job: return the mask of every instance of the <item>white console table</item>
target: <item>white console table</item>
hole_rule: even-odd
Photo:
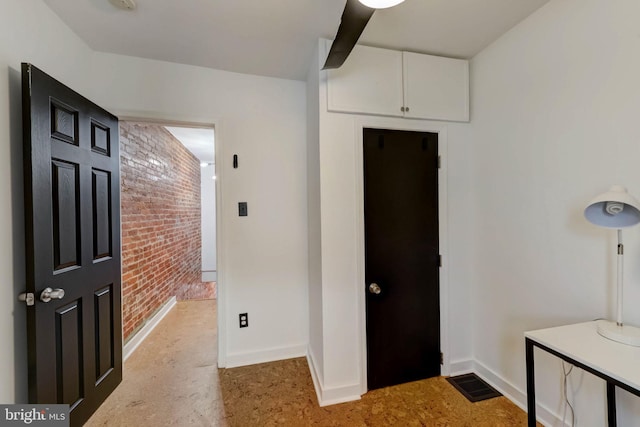
[[[635,395],[640,397],[640,347],[635,347],[615,342],[601,336],[596,331],[596,321],[525,332],[528,421],[528,427],[536,426],[535,380],[534,361],[534,347],[537,347],[605,380],[607,385],[607,397],[608,423],[609,427],[616,427],[616,412],[615,387],[619,387]]]

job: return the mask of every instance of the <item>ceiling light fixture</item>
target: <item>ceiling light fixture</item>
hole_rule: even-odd
[[[127,10],[132,10],[136,9],[136,4],[134,0],[109,0],[114,6],[120,9]]]
[[[359,0],[362,4],[368,7],[376,9],[382,9],[392,7],[397,5],[403,2],[405,0]]]

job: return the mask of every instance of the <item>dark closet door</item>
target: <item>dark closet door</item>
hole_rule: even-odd
[[[34,304],[28,306],[29,398],[32,403],[69,404],[71,409],[71,425],[82,425],[121,381],[122,369],[120,215],[118,122],[117,118],[31,65],[22,64],[23,100],[27,291],[34,295]]]
[[[364,183],[366,308],[368,372],[368,388],[373,389],[440,375],[439,269],[438,182],[438,137],[433,133],[364,129]]]

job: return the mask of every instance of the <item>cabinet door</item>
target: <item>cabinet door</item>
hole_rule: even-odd
[[[327,94],[329,111],[384,115],[393,116],[402,116],[403,99],[402,72],[402,52],[384,49],[362,46],[355,46],[342,68],[328,71]]]
[[[405,117],[440,120],[459,121],[469,121],[469,72],[468,61],[407,52],[403,52]]]

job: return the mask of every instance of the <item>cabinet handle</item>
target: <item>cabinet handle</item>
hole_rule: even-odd
[[[405,112],[409,112],[409,107],[405,107]]]
[[[404,112],[405,111],[405,107],[403,106],[400,108],[401,112]]]

